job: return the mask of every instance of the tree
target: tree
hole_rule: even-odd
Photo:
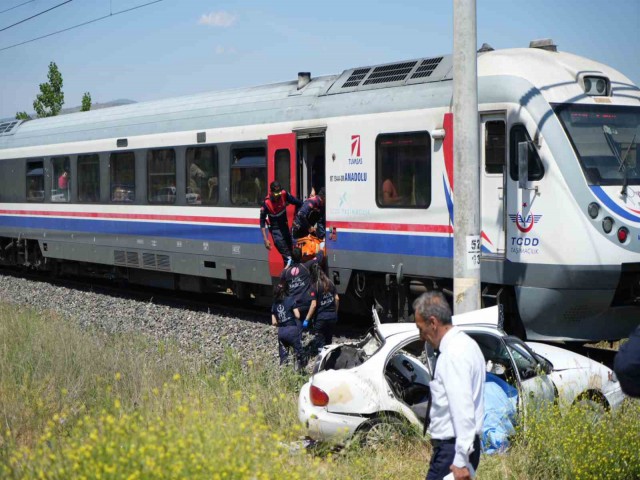
[[[85,92],[82,98],[82,104],[81,111],[89,111],[91,108],[92,103],[91,100],[91,96],[89,92]]]
[[[40,84],[39,88],[41,93],[37,95],[36,100],[35,99],[33,105],[38,117],[48,117],[58,115],[64,102],[64,94],[62,91],[63,81],[62,76],[55,62],[49,63],[48,82]]]
[[[31,120],[31,118],[27,113],[23,111],[24,112],[17,112],[16,115],[16,119],[19,120]]]

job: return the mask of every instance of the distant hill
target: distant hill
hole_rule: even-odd
[[[131,104],[138,103],[132,100],[126,99],[118,99],[112,101],[101,103],[93,103],[90,110],[96,110]],[[81,111],[81,106],[76,106],[78,107],[63,108],[59,115],[61,115],[79,112]],[[4,119],[0,119],[0,122],[13,120],[16,117],[9,117]],[[29,114],[33,119],[37,118],[35,112],[30,112]]]

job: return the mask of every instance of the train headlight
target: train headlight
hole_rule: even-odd
[[[626,227],[622,227],[618,229],[617,234],[618,239],[620,243],[625,243],[627,240],[629,233],[628,229]]]
[[[599,204],[593,202],[589,204],[588,209],[588,213],[590,217],[594,219],[598,216],[600,208]]]
[[[605,233],[609,234],[612,230],[613,224],[614,224],[614,220],[613,219],[609,217],[605,217],[602,222],[602,227]]]
[[[610,90],[609,85],[609,79],[605,77],[595,76],[585,76],[583,79],[584,90],[587,95],[594,96],[607,96]]]

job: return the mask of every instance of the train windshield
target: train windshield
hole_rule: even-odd
[[[640,107],[630,107],[593,105],[560,104],[553,107],[572,143],[590,185],[640,185],[640,165],[638,165],[638,150],[637,146],[640,141]]]

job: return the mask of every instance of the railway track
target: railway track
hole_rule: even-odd
[[[233,318],[270,325],[271,319],[270,313],[271,299],[266,297],[253,298],[241,300],[229,292],[222,291],[205,294],[170,290],[102,279],[91,277],[74,277],[62,275],[56,275],[20,270],[14,268],[0,267],[0,276],[23,279],[75,290],[110,296],[116,298],[123,298],[196,313],[204,313]],[[367,331],[372,325],[370,316],[346,315],[341,317],[334,334],[338,337],[356,338],[365,335]]]
[[[125,299],[188,312],[195,314],[209,314],[264,325],[270,325],[270,299],[264,297],[241,300],[228,292],[219,292],[204,294],[168,290],[94,278],[80,278],[65,276],[57,276],[3,267],[0,270],[0,277],[21,279],[78,291],[104,295],[117,299]],[[603,341],[598,344],[581,344],[568,342],[554,344],[585,356],[612,368],[619,341],[608,347]],[[370,315],[343,315],[336,327],[335,335],[339,339],[352,339],[364,336],[371,326]]]

